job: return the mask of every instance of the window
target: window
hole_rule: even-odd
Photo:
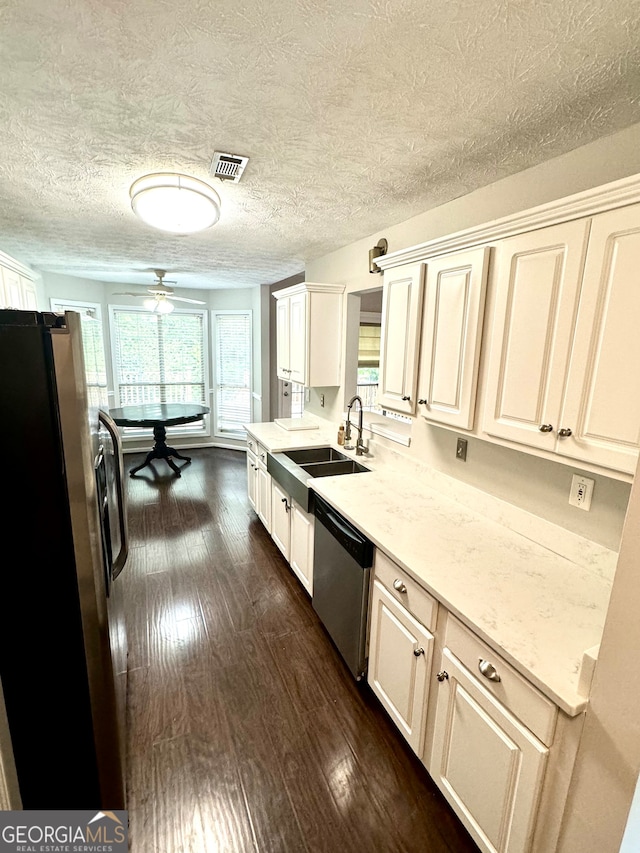
[[[114,370],[114,388],[119,406],[161,402],[171,403],[182,402],[205,404],[208,396],[206,353],[206,312],[201,310],[175,311],[170,314],[154,314],[142,308],[121,308],[111,306],[111,327]],[[203,432],[205,428],[203,421],[174,429],[181,432]]]
[[[243,424],[251,421],[251,375],[252,353],[252,311],[212,311],[215,371],[215,435],[222,437],[245,438]]]
[[[377,396],[379,375],[381,328],[380,323],[361,323],[359,329],[358,356],[357,383],[357,392],[360,396],[365,410],[374,410],[377,406]]]
[[[81,322],[86,381],[89,406],[108,408],[108,394],[101,311],[99,304],[56,298],[50,298],[50,306],[52,311],[58,313],[69,311],[74,311],[80,314]]]

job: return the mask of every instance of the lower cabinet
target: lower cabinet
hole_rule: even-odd
[[[481,850],[514,853],[523,853],[529,849],[549,750],[499,702],[482,685],[457,659],[449,649],[444,648],[440,665],[435,710],[435,725],[428,768],[432,777]]]
[[[249,442],[247,452],[247,491],[249,502],[258,515],[268,532],[271,533],[271,509],[272,505],[271,482],[271,477],[266,468],[266,452],[254,442]]]
[[[370,603],[368,683],[404,737],[420,759],[483,853],[551,853],[556,847],[561,817],[582,723],[581,717],[567,718],[556,705],[438,602],[383,552],[376,550]]]
[[[305,511],[272,477],[271,484],[271,534],[274,541],[309,594],[313,593],[313,571],[314,515]]]
[[[430,672],[434,640],[433,635],[410,614],[401,604],[396,601],[379,580],[374,579],[371,606],[368,676],[369,684],[416,754],[421,755],[423,747]]]

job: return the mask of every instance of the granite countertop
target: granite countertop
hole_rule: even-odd
[[[467,506],[425,483],[422,477],[394,471],[393,467],[365,459],[361,460],[372,469],[367,473],[310,480],[309,485],[347,518],[412,577],[569,715],[576,715],[585,708],[589,697],[580,676],[584,657],[601,639],[611,587],[611,577],[586,560],[568,559],[565,549],[555,549]],[[335,443],[335,436],[326,428],[289,433],[274,424],[250,424],[246,429],[271,452]],[[576,556],[585,551],[577,547]]]

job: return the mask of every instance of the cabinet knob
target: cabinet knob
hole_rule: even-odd
[[[558,430],[558,435],[561,437],[568,437],[572,435],[572,430],[569,428],[562,428]]]
[[[436,677],[439,682],[443,682],[449,678],[449,674],[445,671],[441,671],[439,672],[438,672]]]
[[[402,400],[405,401],[410,401],[410,396],[402,396]]]
[[[539,426],[539,430],[544,433],[548,433],[553,431],[553,426],[550,424],[543,424]]]
[[[407,593],[407,588],[401,579],[398,578],[393,581],[393,587],[397,592],[402,593]]]
[[[413,651],[414,656],[419,657],[425,654],[424,650],[421,646]]]
[[[478,666],[480,673],[489,680],[495,682],[500,682],[501,679],[494,666],[489,662],[480,658]]]

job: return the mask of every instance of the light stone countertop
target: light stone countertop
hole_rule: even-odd
[[[584,653],[600,643],[611,587],[611,577],[586,563],[582,564],[553,549],[469,507],[425,483],[417,467],[415,477],[394,469],[390,464],[377,466],[376,460],[361,459],[371,472],[311,480],[309,484],[421,585],[569,715],[579,714],[588,704],[580,678]],[[246,425],[249,432],[271,452],[327,444],[336,446],[334,433],[326,428],[289,432],[271,423]]]

